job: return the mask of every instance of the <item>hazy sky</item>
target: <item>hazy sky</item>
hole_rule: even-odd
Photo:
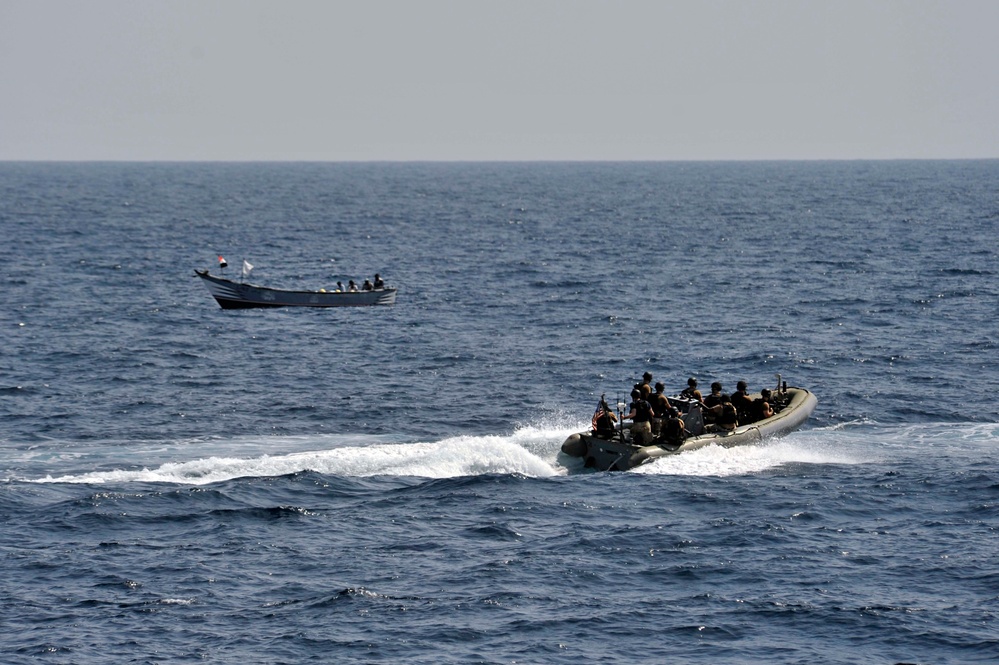
[[[999,2],[971,0],[840,1],[714,0],[691,1],[421,0],[305,1],[283,0],[0,0],[0,160],[614,160],[932,158],[999,157]]]

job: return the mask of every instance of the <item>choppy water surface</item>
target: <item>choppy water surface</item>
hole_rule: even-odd
[[[695,662],[982,663],[998,661],[999,518],[996,221],[999,217],[999,161],[974,162],[578,164],[0,164],[0,280],[5,296],[0,316],[0,563],[0,649],[12,663],[192,662],[623,663]],[[802,432],[757,446],[701,449],[625,473],[589,473],[558,453],[565,436],[585,427],[601,392],[616,401],[645,370],[677,391],[688,377],[768,387],[776,373],[817,393],[820,407]],[[254,265],[253,282],[311,289],[380,273],[401,290],[394,308],[222,311],[192,274],[222,253],[235,274],[243,257]]]

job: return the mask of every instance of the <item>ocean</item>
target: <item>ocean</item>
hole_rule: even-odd
[[[0,652],[4,663],[757,663],[999,663],[999,250],[999,161],[969,161],[678,163],[0,163],[0,327]],[[736,448],[707,447],[622,473],[593,473],[559,452],[565,437],[587,427],[599,397],[622,400],[645,371],[677,393],[690,377],[758,390],[782,380],[814,391],[819,406],[804,428],[782,439]],[[250,282],[311,290],[379,274],[400,292],[395,307],[222,311],[194,275],[195,268],[217,271],[219,254],[235,279],[244,259],[254,266]]]

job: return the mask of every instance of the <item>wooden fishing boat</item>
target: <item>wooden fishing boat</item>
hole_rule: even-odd
[[[201,278],[209,292],[223,309],[238,309],[268,307],[337,307],[391,305],[395,304],[397,288],[384,288],[351,292],[318,290],[320,291],[302,291],[278,289],[240,282],[209,274],[208,270],[195,270],[195,274]]]
[[[777,410],[774,415],[766,419],[737,426],[733,432],[719,431],[704,425],[704,415],[700,403],[695,400],[669,397],[670,404],[678,409],[689,435],[683,442],[654,440],[649,446],[633,442],[628,428],[619,426],[612,432],[599,434],[594,430],[571,435],[562,445],[562,452],[569,456],[582,458],[586,467],[603,471],[627,470],[665,456],[679,454],[713,444],[728,447],[758,442],[768,438],[782,436],[798,428],[807,421],[817,405],[817,398],[807,389],[781,385],[773,395]]]

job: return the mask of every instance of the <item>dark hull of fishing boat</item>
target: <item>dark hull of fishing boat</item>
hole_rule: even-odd
[[[237,282],[227,279],[210,275],[207,270],[195,270],[196,275],[201,278],[209,292],[223,309],[236,309],[278,307],[348,307],[386,305],[395,304],[397,289],[391,288],[353,292],[304,291],[284,290]]]
[[[688,438],[680,445],[655,442],[651,445],[641,445],[632,442],[630,430],[617,430],[613,435],[598,436],[592,431],[573,434],[562,444],[562,452],[569,456],[582,458],[586,467],[602,471],[627,470],[665,456],[678,454],[713,444],[729,447],[759,442],[765,439],[784,435],[801,427],[811,415],[817,404],[817,398],[809,391],[803,388],[787,387],[776,395],[783,405],[779,412],[769,418],[737,427],[733,432],[704,432]],[[699,406],[693,405],[683,417],[692,432],[701,432],[704,428],[697,425],[702,416]]]

